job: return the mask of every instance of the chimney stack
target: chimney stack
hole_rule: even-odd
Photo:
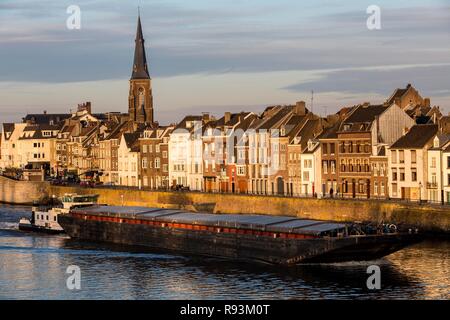
[[[207,112],[203,112],[202,115],[202,119],[204,122],[208,122],[210,119],[210,114]]]
[[[224,117],[224,124],[228,124],[231,120],[231,112],[225,112]]]
[[[425,98],[424,101],[424,106],[428,108],[432,105],[431,104],[430,98]]]
[[[301,101],[297,102],[295,107],[294,109],[294,113],[297,115],[303,116],[306,115],[306,103],[304,101]]]

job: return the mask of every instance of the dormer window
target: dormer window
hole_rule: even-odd
[[[434,142],[434,148],[438,148],[439,146],[439,138],[437,137],[435,137]]]

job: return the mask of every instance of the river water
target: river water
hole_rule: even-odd
[[[129,248],[75,241],[65,236],[52,236],[18,232],[17,227],[20,217],[30,215],[30,207],[0,206],[0,299],[213,299],[450,299],[450,241],[426,241],[376,261],[329,264],[309,264],[291,268],[273,267],[236,263],[207,258],[195,258],[163,253],[133,251]],[[368,276],[367,267],[376,264],[381,268],[381,290],[368,290],[366,284]],[[68,267],[74,265],[80,267],[80,290],[69,290],[66,283],[69,276],[66,272]]]

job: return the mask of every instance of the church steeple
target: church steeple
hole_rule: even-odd
[[[145,41],[143,35],[140,15],[139,13],[138,20],[137,29],[135,43],[135,48],[133,68],[131,79],[150,79],[150,76],[148,70],[146,55],[145,48],[145,44],[144,46]]]
[[[130,81],[129,102],[129,119],[134,122],[151,124],[154,122],[153,107],[153,100],[150,73],[149,73],[147,63],[144,40],[140,16],[139,13],[138,18],[137,29],[135,43],[135,47],[133,69]]]

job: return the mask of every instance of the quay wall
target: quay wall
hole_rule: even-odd
[[[18,181],[1,176],[0,177],[0,203],[13,204],[24,205],[31,204],[35,200],[40,199],[42,195],[45,195],[48,191],[49,184],[45,182],[29,181]]]
[[[228,194],[184,192],[144,191],[126,189],[88,188],[52,186],[46,183],[32,182],[17,182],[0,177],[0,202],[23,204],[29,203],[45,194],[59,196],[65,193],[94,194],[100,194],[99,203],[111,205],[140,206],[183,209],[193,211],[218,213],[286,215],[295,217],[346,222],[362,221],[394,223],[398,225],[418,227],[422,231],[435,233],[450,234],[450,206],[433,206],[391,201],[361,200],[320,199]]]

